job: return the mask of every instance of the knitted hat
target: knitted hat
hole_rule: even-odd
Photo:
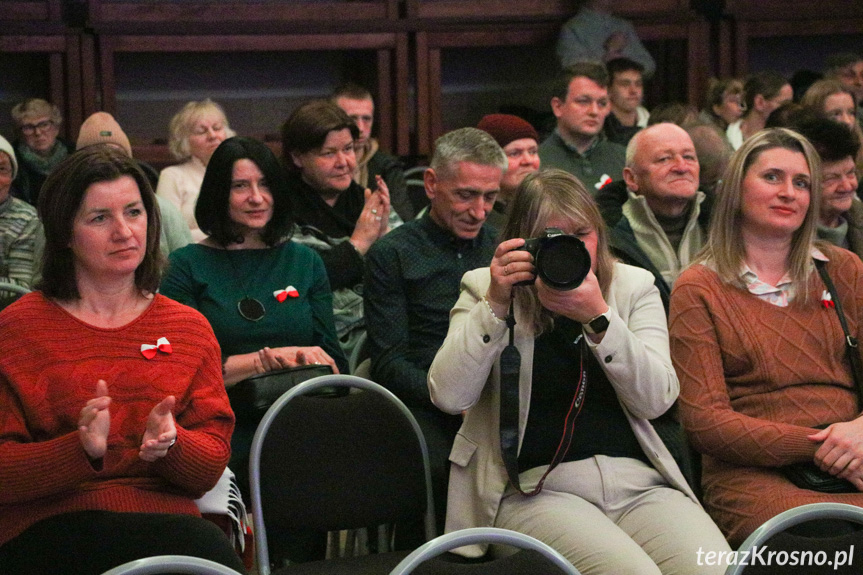
[[[514,141],[520,139],[529,138],[539,141],[539,136],[535,128],[525,120],[517,116],[506,114],[490,114],[483,117],[477,126],[477,128],[487,132],[494,138],[502,148]]]
[[[18,169],[18,165],[16,156],[13,148],[9,141],[5,139],[1,134],[0,136],[0,152],[5,152],[9,157],[11,162],[12,170],[12,179],[14,180],[17,175]]]
[[[114,144],[122,148],[132,158],[132,149],[128,138],[114,118],[109,113],[103,112],[96,112],[89,117],[81,126],[76,146],[77,150],[90,146],[98,144]]]

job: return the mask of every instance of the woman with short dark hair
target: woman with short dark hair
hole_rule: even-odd
[[[39,213],[45,225],[45,268],[36,292],[25,295],[0,314],[0,548],[0,572],[22,574],[64,572],[96,575],[127,561],[160,554],[188,554],[214,560],[242,572],[243,566],[226,537],[215,525],[201,518],[194,500],[215,486],[226,466],[234,420],[221,380],[218,345],[208,322],[196,311],[155,293],[160,279],[159,219],[152,190],[135,163],[121,151],[100,144],[71,155],[48,177],[39,199]]]
[[[222,350],[224,383],[229,387],[253,375],[292,366],[318,363],[331,365],[335,372],[347,371],[347,363],[336,340],[332,312],[332,297],[323,263],[316,252],[289,239],[292,223],[287,189],[278,161],[266,145],[251,138],[235,137],[226,140],[216,149],[207,167],[195,213],[199,226],[207,235],[206,240],[174,251],[160,293],[201,311],[212,326]],[[240,420],[233,435],[231,467],[244,494],[248,495],[248,457],[257,421]],[[234,405],[235,412],[251,407]]]
[[[364,271],[363,257],[373,243],[390,229],[390,203],[388,187],[381,177],[377,178],[375,191],[364,189],[352,180],[356,164],[354,142],[360,134],[356,124],[341,108],[327,100],[313,100],[302,105],[292,112],[282,128],[282,145],[283,163],[287,173],[294,217],[298,225],[295,239],[314,248],[322,258],[335,296],[336,328],[342,347],[349,354],[363,333],[361,285]]]

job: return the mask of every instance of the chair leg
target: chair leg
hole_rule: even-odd
[[[391,551],[390,536],[388,525],[383,524],[378,526],[377,534],[378,538],[378,553],[387,553]]]

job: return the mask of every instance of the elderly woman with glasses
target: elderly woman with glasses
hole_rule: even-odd
[[[53,169],[75,149],[58,138],[63,119],[58,107],[42,99],[30,98],[13,107],[11,114],[20,138],[15,142],[14,147],[19,166],[19,170],[11,194],[35,206],[38,200],[38,196],[44,182]]]

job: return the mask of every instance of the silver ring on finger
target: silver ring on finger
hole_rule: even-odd
[[[376,216],[375,219],[377,221],[381,221],[382,219],[382,217],[380,216]]]
[[[377,214],[378,212],[378,210],[376,209],[372,209],[371,212],[373,214]]]

